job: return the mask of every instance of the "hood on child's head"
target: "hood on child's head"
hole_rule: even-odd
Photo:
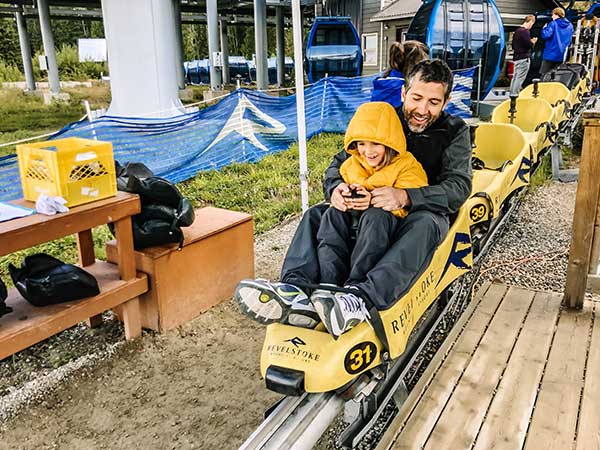
[[[350,153],[349,147],[352,142],[363,141],[369,141],[381,144],[391,148],[401,154],[406,150],[406,140],[400,120],[396,111],[389,103],[383,102],[368,102],[359,106],[351,120],[346,130],[344,141],[344,149]]]

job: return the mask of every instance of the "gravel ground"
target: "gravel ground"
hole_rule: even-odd
[[[176,448],[236,448],[261,420],[261,412],[278,397],[265,390],[258,374],[258,362],[263,330],[241,316],[232,302],[225,302],[185,326],[164,335],[149,333],[132,343],[124,342],[122,326],[109,313],[104,316],[104,325],[93,330],[80,325],[0,362],[0,450],[6,448]],[[523,203],[484,261],[478,282],[494,280],[534,289],[562,291],[564,287],[576,184],[549,183],[526,195]],[[255,243],[255,264],[257,277],[277,278],[282,260],[299,219],[293,219],[262,235]],[[335,430],[325,435],[317,449],[335,449]],[[128,396],[136,399],[136,420],[122,401]],[[169,430],[162,432],[163,422],[168,422]]]

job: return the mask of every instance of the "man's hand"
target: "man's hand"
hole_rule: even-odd
[[[332,191],[330,202],[333,207],[341,211],[347,211],[348,208],[347,201],[351,195],[349,185],[342,182]]]
[[[538,40],[538,37],[535,37],[531,38],[532,45],[533,44],[535,45]]]
[[[355,197],[352,197],[345,199],[349,209],[360,210],[365,210],[369,208],[371,201],[371,193],[362,186],[357,184],[353,184],[349,187],[355,192]]]
[[[372,197],[371,202],[372,206],[380,208],[386,211],[394,211],[403,208],[407,208],[411,206],[411,202],[406,190],[389,187],[375,188],[371,193]]]

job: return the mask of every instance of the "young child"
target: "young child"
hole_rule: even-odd
[[[350,200],[349,205],[350,211],[344,211],[331,207],[324,213],[317,235],[320,284],[352,288],[353,284],[363,281],[369,272],[388,250],[400,221],[409,213],[403,209],[389,212],[369,205],[372,190],[381,187],[391,187],[405,189],[427,186],[427,177],[420,163],[406,149],[406,142],[397,113],[388,102],[370,102],[360,106],[351,120],[345,134],[344,147],[351,156],[341,166],[340,173],[345,182],[356,195],[363,197],[360,201]],[[369,314],[357,290],[357,295],[318,289],[312,295],[310,299],[321,320],[335,338],[367,318]],[[353,220],[356,211],[360,211],[353,245]]]
[[[245,313],[252,318],[262,323],[282,322],[298,326],[313,327],[319,319],[335,338],[370,316],[358,290],[356,295],[327,289],[327,284],[333,287],[344,286],[352,290],[353,284],[364,280],[368,272],[384,255],[391,243],[399,221],[409,213],[402,209],[390,212],[370,206],[371,190],[381,187],[391,187],[405,189],[427,186],[427,177],[420,163],[406,149],[406,141],[401,123],[395,109],[387,102],[370,102],[360,106],[348,125],[344,141],[344,149],[352,155],[341,165],[340,172],[346,185],[355,193],[355,198],[347,198],[344,211],[331,207],[324,213],[317,235],[317,248],[319,267],[314,269],[317,279],[311,280],[314,284],[320,284],[322,288],[314,291],[310,298],[300,289],[287,283],[274,283],[264,280],[242,280],[236,290],[236,299]],[[359,215],[357,229],[353,231],[353,218]]]

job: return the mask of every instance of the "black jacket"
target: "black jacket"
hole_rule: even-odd
[[[428,177],[429,186],[420,188],[406,190],[412,203],[410,210],[427,210],[440,214],[448,214],[456,212],[469,196],[471,192],[472,178],[471,157],[472,153],[468,125],[461,119],[445,112],[427,129],[421,133],[414,133],[410,131],[400,108],[398,111],[407,140],[407,148],[422,165]],[[333,189],[343,181],[338,169],[349,156],[347,152],[343,150],[336,155],[326,171],[323,186],[326,201],[329,201]]]

